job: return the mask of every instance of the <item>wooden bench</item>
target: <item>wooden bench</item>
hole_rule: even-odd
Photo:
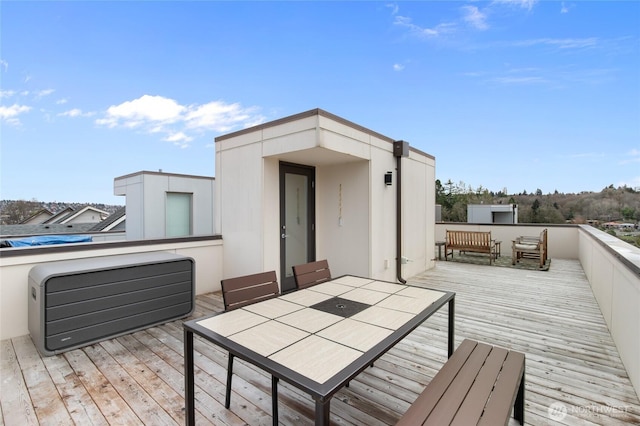
[[[513,407],[515,420],[524,425],[524,396],[525,356],[521,353],[466,339],[462,343],[398,422],[395,426],[438,425],[508,425]]]
[[[512,242],[512,264],[514,265],[523,258],[536,259],[539,261],[539,267],[543,268],[546,262],[548,254],[547,251],[547,229],[544,229],[539,236],[521,236]]]
[[[491,237],[491,232],[468,231],[446,230],[445,253],[445,260],[447,260],[450,254],[453,259],[453,250],[456,249],[462,252],[472,252],[485,253],[489,254],[489,264],[492,264],[492,260],[496,257],[496,247],[494,242]]]

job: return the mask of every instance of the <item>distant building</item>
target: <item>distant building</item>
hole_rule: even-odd
[[[498,204],[487,205],[481,204],[469,204],[467,207],[467,222],[480,224],[484,223],[489,224],[518,224],[518,209],[517,204],[506,204],[508,205]]]
[[[215,179],[211,177],[147,171],[138,172],[114,178],[114,195],[126,196],[126,240],[132,240],[177,237],[196,235],[209,235],[214,233],[214,211]]]
[[[44,235],[98,232],[104,231],[100,228],[104,220],[109,217],[109,213],[91,206],[83,206],[79,208],[68,207],[55,214],[46,209],[42,209],[19,224],[6,224],[0,225],[0,236],[5,238],[12,237]]]
[[[47,209],[41,209],[26,219],[19,223],[23,224],[39,224],[44,223],[55,215]]]

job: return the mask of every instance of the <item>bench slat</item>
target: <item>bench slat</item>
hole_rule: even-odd
[[[478,343],[470,340],[464,340],[432,380],[424,391],[418,397],[395,426],[413,426],[421,424],[428,415],[434,408],[439,401],[449,385],[461,369]]]
[[[503,366],[504,361],[508,353],[507,349],[494,347],[477,377],[467,396],[461,406],[451,424],[452,425],[466,426],[472,424],[477,424],[484,411],[486,403],[493,390],[498,374]]]
[[[402,426],[455,425],[459,426],[474,425],[492,426],[501,424],[508,425],[512,407],[516,421],[524,425],[524,392],[525,356],[521,353],[494,346],[465,339],[410,407],[396,425]]]
[[[427,421],[423,423],[426,426],[440,426],[450,424],[460,406],[464,401],[481,368],[491,351],[491,346],[482,343],[478,343],[462,368],[447,388],[445,393],[438,404],[433,410]]]
[[[509,417],[517,395],[512,392],[512,389],[518,388],[524,371],[524,354],[511,351],[508,355],[494,389],[490,399],[487,404],[486,409],[487,414],[483,417],[479,425],[483,425],[492,426],[501,424],[500,420],[506,418],[507,420],[504,424],[508,424]]]

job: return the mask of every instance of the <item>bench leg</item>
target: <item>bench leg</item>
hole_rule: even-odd
[[[525,367],[523,367],[523,371],[518,391],[514,405],[514,418],[522,425],[524,425],[525,407]]]

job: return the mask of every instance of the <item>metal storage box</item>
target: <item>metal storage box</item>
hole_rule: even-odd
[[[43,355],[52,355],[190,315],[195,307],[195,266],[192,258],[165,252],[109,256],[47,263],[34,266],[29,272],[29,290],[28,321],[29,331],[36,346]]]

